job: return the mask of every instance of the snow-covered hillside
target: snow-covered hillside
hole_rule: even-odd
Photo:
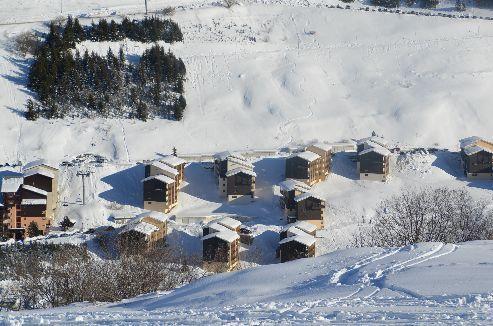
[[[492,46],[493,24],[489,20],[431,17],[317,7],[320,1],[265,1],[261,4],[246,4],[229,10],[208,1],[176,1],[150,2],[152,8],[183,4],[173,17],[183,28],[185,41],[170,48],[186,62],[188,73],[186,95],[188,106],[183,122],[173,122],[159,119],[145,123],[138,121],[72,119],[30,122],[21,117],[25,101],[32,94],[25,89],[26,61],[9,53],[9,39],[26,30],[44,30],[42,23],[8,25],[14,18],[18,22],[52,18],[58,15],[58,1],[50,0],[0,2],[0,17],[7,25],[0,26],[0,140],[0,162],[10,162],[38,157],[60,161],[80,153],[95,152],[117,161],[133,161],[154,157],[156,153],[169,152],[174,145],[180,153],[207,152],[226,149],[275,148],[316,139],[334,141],[344,138],[365,136],[373,130],[402,145],[437,146],[455,148],[460,137],[475,134],[491,138],[489,104],[492,64],[489,59]],[[81,17],[106,8],[109,14],[122,14],[142,11],[141,1],[88,1],[64,0],[65,11]],[[126,45],[130,54],[139,54],[144,47],[130,43]],[[105,51],[105,43],[99,49]]]
[[[493,323],[493,243],[488,240],[455,245],[439,243],[425,243],[407,247],[383,249],[369,248],[343,250],[320,257],[208,277],[167,294],[150,294],[121,303],[108,305],[95,305],[81,304],[59,309],[13,313],[4,317],[8,323],[47,323],[124,324],[144,323],[151,324],[279,324],[325,323],[329,322],[378,323],[384,322],[419,323],[429,322],[450,324],[465,323]]]

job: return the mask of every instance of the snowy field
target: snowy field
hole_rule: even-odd
[[[273,324],[340,323],[349,322],[359,324],[397,323],[488,324],[493,323],[493,243],[488,240],[456,245],[437,243],[427,243],[401,248],[377,249],[351,249],[335,252],[321,257],[268,266],[205,278],[168,294],[150,294],[115,304],[80,304],[57,309],[11,313],[3,317],[5,322],[15,324],[79,324],[100,325],[112,323],[123,325],[138,324],[217,324],[237,325],[242,324]]]
[[[9,39],[22,31],[46,29],[42,23],[32,23],[0,26],[0,162],[13,162],[35,158],[45,158],[60,161],[88,152],[101,154],[117,162],[130,162],[155,157],[157,153],[168,153],[174,145],[180,153],[201,153],[230,149],[275,148],[316,140],[332,141],[365,136],[374,130],[402,146],[434,146],[455,149],[459,138],[473,134],[492,138],[490,126],[493,118],[489,112],[490,85],[493,81],[491,57],[493,22],[488,20],[455,19],[315,7],[319,2],[286,0],[239,6],[229,10],[206,1],[149,1],[153,8],[183,3],[173,17],[183,29],[185,42],[171,45],[171,50],[185,61],[188,72],[186,86],[187,110],[183,121],[175,122],[159,119],[145,123],[138,121],[107,119],[96,120],[74,119],[29,122],[21,117],[24,103],[31,94],[25,87],[26,60],[9,53]],[[0,20],[7,23],[13,19],[25,21],[57,17],[58,0],[17,1],[13,6],[2,0],[0,6],[10,9],[0,11]],[[65,11],[78,16],[105,8],[119,15],[138,11],[137,0],[80,1],[65,0]],[[125,45],[130,56],[140,54],[146,47],[129,42]],[[106,53],[107,43],[97,47]]]

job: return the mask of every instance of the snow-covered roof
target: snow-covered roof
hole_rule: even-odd
[[[47,200],[45,199],[24,199],[21,201],[21,205],[45,205],[47,204]]]
[[[314,245],[316,241],[315,237],[305,233],[306,234],[298,234],[294,236],[288,237],[280,241],[279,244],[282,244],[287,243],[293,241],[297,242],[309,247],[310,246]]]
[[[206,240],[212,238],[218,238],[227,242],[231,242],[230,243],[240,238],[238,234],[237,233],[230,230],[224,230],[224,231],[212,233],[207,235],[207,236],[202,237],[202,240]]]
[[[389,145],[388,141],[382,137],[378,136],[371,136],[359,140],[357,141],[357,145],[372,142],[379,145],[384,147],[388,147]]]
[[[294,157],[298,157],[303,159],[309,162],[315,161],[317,159],[321,157],[317,154],[310,151],[302,151],[304,152],[295,153],[290,156],[290,158]]]
[[[57,166],[54,164],[50,163],[45,160],[38,160],[27,163],[23,167],[23,171],[42,166],[45,166],[53,169],[58,170],[58,166]]]
[[[169,177],[162,175],[154,175],[156,176],[151,176],[146,178],[142,180],[141,181],[141,182],[145,182],[149,180],[155,179],[163,182],[167,184],[171,184],[175,182],[175,180]]]
[[[20,186],[22,185],[23,181],[23,177],[21,176],[16,176],[14,177],[5,177],[2,179],[1,186],[1,192],[4,193],[13,193],[17,192]]]
[[[370,152],[374,152],[383,156],[387,156],[391,154],[391,153],[387,148],[377,145],[378,146],[371,147],[364,150],[359,153],[358,155],[364,155],[370,153]]]
[[[314,198],[318,199],[322,201],[325,201],[325,199],[321,196],[317,194],[315,194],[311,192],[305,192],[295,197],[294,200],[297,202],[299,202],[309,198]]]
[[[213,155],[214,159],[223,160],[227,159],[228,157],[232,155],[233,154],[229,151],[222,151],[224,152],[217,153]]]
[[[240,226],[242,223],[239,221],[235,219],[228,217],[222,217],[222,218],[212,221],[229,228],[233,230]]]
[[[160,212],[152,211],[148,211],[143,213],[142,213],[133,218],[132,220],[140,221],[145,218],[148,217],[163,222],[165,222],[169,220],[169,215]]]
[[[244,166],[248,168],[253,169],[253,164],[249,162],[244,159],[241,159],[235,156],[230,156],[226,159],[228,159],[228,161]]]
[[[162,158],[159,159],[159,161],[170,166],[175,167],[179,165],[187,163],[186,162],[186,161],[176,156],[171,155],[167,155]]]
[[[287,231],[291,229],[291,228],[295,228],[305,232],[310,233],[314,232],[318,229],[317,228],[314,224],[304,221],[297,221],[297,222],[290,224],[286,225],[282,230],[283,231]]]
[[[232,231],[229,227],[222,225],[218,223],[215,222],[217,221],[212,221],[206,225],[206,227],[216,232],[228,231]],[[213,232],[208,232],[211,233],[215,233]]]
[[[144,222],[140,221],[142,222],[128,224],[120,233],[124,233],[126,232],[133,231],[147,235],[151,235],[154,232],[159,230],[159,228],[149,223]]]
[[[459,141],[461,150],[462,149],[463,149],[470,146],[475,145],[478,141],[482,140],[480,137],[476,136],[469,136],[471,137],[464,138],[460,140]]]
[[[22,185],[23,188],[27,190],[41,195],[46,196],[48,195],[48,192],[38,188],[28,185]]]
[[[55,174],[51,171],[46,169],[38,168],[40,167],[37,167],[29,169],[26,171],[25,169],[24,176],[25,177],[27,177],[38,174],[41,175],[45,176],[49,178],[54,179],[55,178]]]
[[[164,163],[160,161],[152,161],[154,162],[150,162],[149,165],[153,166],[163,171],[169,172],[171,175],[175,176],[179,175],[179,171],[169,165]]]
[[[491,148],[484,146],[476,145],[472,145],[474,146],[469,146],[463,149],[465,154],[468,156],[473,155],[479,152],[484,151],[493,154],[493,148]]]
[[[256,177],[256,173],[253,171],[249,169],[243,168],[237,168],[230,170],[226,172],[226,175],[227,177],[235,175],[241,173],[245,173],[243,174],[249,175],[253,177]]]
[[[286,191],[291,191],[297,189],[301,191],[306,192],[310,190],[310,187],[306,184],[302,182],[292,179],[286,179],[286,180],[278,184],[280,185],[281,190]]]
[[[311,146],[318,148],[324,151],[331,151],[332,149],[332,145],[323,143],[316,143],[307,147],[307,150],[309,150],[308,148]]]

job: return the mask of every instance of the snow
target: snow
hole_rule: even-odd
[[[45,199],[22,199],[21,204],[22,205],[45,205],[47,204],[47,200]]]
[[[316,243],[316,239],[312,236],[305,233],[306,234],[297,234],[293,236],[290,236],[280,241],[279,244],[282,244],[294,241],[309,247],[315,244]]]
[[[45,176],[49,178],[54,179],[55,178],[55,174],[51,171],[45,169],[39,168],[31,168],[24,172],[24,177],[27,177],[38,174],[41,175]]]
[[[297,222],[290,224],[286,225],[282,230],[283,231],[287,231],[292,228],[296,228],[308,233],[311,233],[316,231],[317,229],[318,228],[314,225],[308,222],[302,221],[297,221]]]
[[[205,320],[211,325],[228,324],[310,324],[331,323],[372,324],[376,323],[423,324],[490,324],[493,320],[493,297],[491,285],[493,281],[493,241],[476,241],[461,244],[425,243],[399,248],[356,248],[337,251],[323,256],[206,277],[191,284],[167,293],[153,293],[114,304],[77,304],[62,308],[21,312],[12,312],[3,318],[9,323],[33,324],[46,323],[72,323],[76,320],[91,324],[122,324],[135,323],[160,324],[203,324]]]
[[[313,193],[314,192],[305,192],[295,197],[294,200],[297,202],[299,202],[309,198],[313,198],[318,199],[322,201],[326,201],[325,200],[321,195]]]
[[[315,161],[317,159],[321,157],[317,154],[310,151],[304,151],[302,152],[296,153],[291,155],[290,157],[298,157],[303,159],[309,162]]]
[[[159,158],[159,161],[172,167],[176,167],[182,164],[185,164],[186,162],[185,160],[180,158],[176,156],[170,155],[166,155],[166,156]]]
[[[33,186],[23,184],[22,187],[23,188],[27,190],[41,195],[46,196],[48,195],[48,192]]]
[[[234,230],[240,226],[241,226],[241,222],[232,218],[225,216],[227,217],[222,217],[213,221],[216,223],[224,226],[232,230]]]
[[[310,190],[310,187],[306,184],[302,182],[292,179],[288,179],[284,181],[283,181],[280,183],[279,184],[281,190],[286,191],[291,191],[297,189],[301,191],[305,191],[305,192]]]
[[[120,231],[120,233],[124,233],[126,232],[133,231],[144,234],[145,235],[150,235],[154,232],[155,232],[159,230],[159,228],[149,223],[142,221],[136,221],[134,222],[129,224],[124,228]]]
[[[147,217],[163,222],[164,222],[168,221],[170,216],[166,214],[160,212],[152,211],[147,211],[135,217],[135,220],[141,221],[143,219]]]
[[[154,161],[149,164],[151,165],[158,168],[159,169],[167,172],[176,177],[179,173],[176,169],[167,164],[163,163],[159,161]]]
[[[383,156],[387,156],[391,154],[391,153],[388,149],[384,147],[379,145],[375,146],[372,146],[370,142],[370,145],[368,145],[373,147],[371,147],[366,149],[362,151],[357,155],[361,156],[372,152],[374,152]]]
[[[23,171],[27,171],[31,169],[41,167],[43,166],[48,167],[53,169],[58,170],[58,166],[43,159],[39,159],[41,160],[36,160],[28,163],[24,165],[22,169]]]
[[[227,171],[226,174],[227,177],[235,175],[241,173],[254,177],[256,177],[256,173],[249,169],[241,168],[234,168],[234,169]]]
[[[3,177],[1,181],[1,192],[4,193],[15,193],[23,183],[23,177],[21,176],[16,176],[18,177],[12,176],[6,176],[8,177]]]
[[[149,180],[155,179],[163,182],[167,184],[171,184],[175,182],[175,180],[169,177],[162,175],[154,175],[156,176],[152,176],[142,179],[141,183],[142,182],[145,182]]]
[[[211,233],[206,236],[203,237],[202,240],[206,240],[212,238],[218,238],[227,242],[232,242],[239,239],[240,238],[238,234],[237,233],[230,230],[221,230],[223,231]]]
[[[332,149],[332,145],[328,144],[320,143],[316,143],[311,145],[309,145],[315,147],[324,151],[331,151]]]
[[[468,156],[473,155],[479,152],[484,151],[493,154],[493,149],[489,147],[476,145],[470,145],[472,146],[468,146],[464,149],[464,153]]]

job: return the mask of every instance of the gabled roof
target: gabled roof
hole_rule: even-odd
[[[286,225],[282,230],[283,231],[287,231],[292,228],[295,228],[307,233],[311,233],[316,231],[318,229],[317,228],[314,224],[304,221],[297,221],[297,222],[290,224]]]
[[[2,193],[14,193],[18,191],[23,182],[23,176],[9,176],[7,177],[3,177],[2,181],[1,182],[1,187],[0,189]]]
[[[371,136],[359,140],[357,141],[357,145],[363,144],[366,143],[374,143],[384,147],[387,148],[389,145],[388,141],[382,137],[378,136]]]
[[[471,146],[469,146],[463,149],[465,154],[468,156],[473,155],[482,151],[484,151],[493,154],[493,148],[489,148],[485,146],[473,145]]]
[[[169,165],[161,162],[162,161],[155,161],[148,163],[148,164],[155,167],[159,169],[167,172],[176,177],[179,173],[178,170],[177,170]]]
[[[252,177],[256,177],[256,173],[253,171],[249,169],[243,168],[237,168],[230,170],[226,172],[226,175],[227,177],[232,176],[241,173],[252,176]]]
[[[53,169],[58,170],[58,166],[55,165],[50,163],[45,160],[38,160],[27,163],[23,167],[23,171],[25,171],[34,168],[44,166]]]
[[[220,160],[225,160],[231,158],[229,157],[235,158],[239,160],[246,161],[246,160],[242,155],[238,153],[234,153],[229,151],[222,151],[224,152],[217,153],[213,155],[214,158]]]
[[[234,230],[242,224],[241,222],[235,219],[228,217],[222,217],[222,218],[212,221],[226,227],[232,230]]]
[[[473,155],[479,152],[484,151],[493,154],[493,143],[487,141],[481,138],[476,136],[472,136],[472,137],[465,138],[460,140],[460,146],[461,148],[467,156]]]
[[[321,157],[317,154],[310,151],[302,151],[304,152],[295,153],[290,156],[289,157],[289,158],[298,157],[303,159],[309,162],[312,162]]]
[[[27,190],[41,195],[46,196],[48,195],[48,192],[38,188],[28,185],[22,185],[23,188]]]
[[[148,223],[141,221],[142,222],[131,223],[124,227],[120,233],[125,233],[130,231],[134,231],[145,235],[150,235],[154,232],[159,230],[159,228],[149,223]]]
[[[286,180],[279,183],[281,190],[286,191],[291,191],[296,189],[303,192],[306,192],[310,190],[310,187],[306,184],[302,182],[292,179],[286,179]]]
[[[482,140],[480,137],[476,136],[469,136],[471,137],[464,138],[460,140],[459,141],[461,150],[462,149],[463,149],[470,146],[475,145],[478,141]]]
[[[35,167],[24,171],[24,177],[27,177],[32,176],[37,174],[45,176],[49,178],[54,179],[55,178],[55,174],[51,171],[46,169],[43,169],[39,167]]]
[[[377,145],[378,146],[368,148],[360,152],[358,155],[364,155],[369,153],[374,152],[383,156],[387,156],[391,154],[391,153],[387,148]]]
[[[202,241],[213,238],[218,238],[225,241],[230,243],[240,238],[238,234],[235,232],[228,230],[224,230],[224,231],[212,233],[207,235],[207,236],[202,237]]]
[[[253,169],[253,164],[249,162],[244,159],[240,159],[234,156],[230,156],[226,159],[229,161],[235,163],[239,165],[241,165],[250,169]]]
[[[143,182],[145,182],[154,179],[158,180],[167,184],[171,184],[175,182],[175,180],[169,177],[162,175],[154,175],[156,176],[151,176],[146,178],[140,181]]]
[[[311,192],[306,192],[299,195],[294,198],[295,201],[298,202],[305,200],[309,198],[313,198],[318,199],[322,201],[325,201],[325,199],[321,196],[317,194],[315,194]]]
[[[45,199],[22,199],[21,204],[22,205],[45,205],[47,204],[47,200]]]
[[[172,167],[175,167],[182,164],[186,164],[186,161],[176,156],[171,155],[167,155],[162,158],[159,159],[159,161]]]
[[[152,211],[147,211],[136,216],[131,220],[134,221],[142,221],[143,218],[149,217],[156,220],[163,222],[164,222],[168,221],[170,216],[166,214],[160,212]]]
[[[282,244],[294,241],[302,244],[309,247],[315,244],[316,242],[316,238],[308,234],[302,235],[304,234],[298,234],[294,236],[288,237],[280,241],[279,244]]]
[[[230,228],[215,222],[216,221],[212,221],[206,225],[206,228],[208,228],[214,231],[215,232],[208,232],[211,233],[226,231],[232,231]]]
[[[327,152],[332,150],[332,145],[323,143],[314,143],[316,144],[309,145],[306,150],[311,146],[315,147]]]

